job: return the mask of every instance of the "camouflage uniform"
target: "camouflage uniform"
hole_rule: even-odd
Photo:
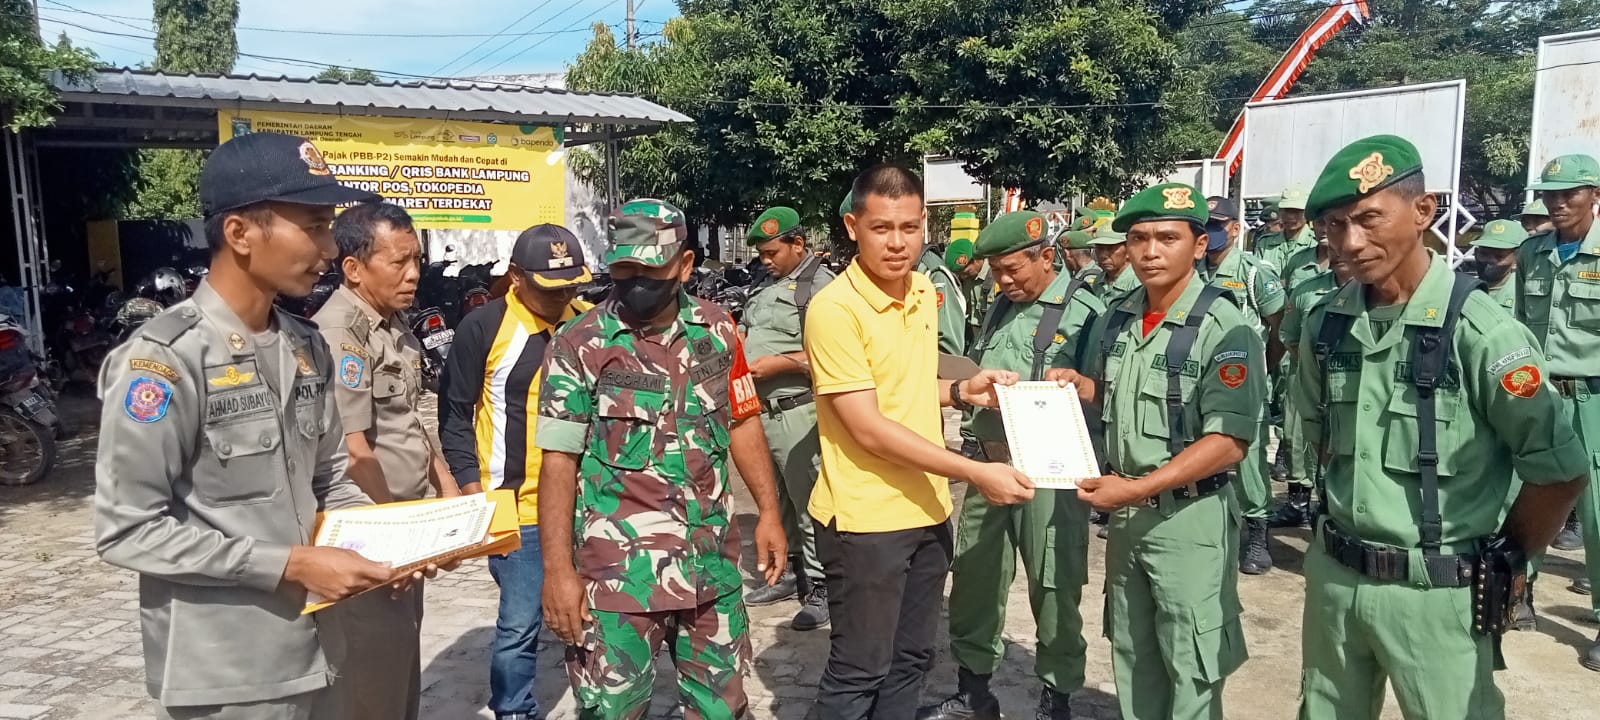
[[[760,409],[733,320],[718,307],[680,292],[678,316],[665,330],[639,329],[622,319],[617,301],[611,298],[564,326],[553,339],[545,364],[536,439],[542,449],[581,455],[574,524],[577,570],[585,582],[593,618],[581,646],[567,648],[567,666],[584,718],[641,718],[648,711],[654,680],[653,655],[669,638],[679,675],[680,700],[687,718],[741,718],[748,706],[742,683],[752,654],[738,568],[739,536],[731,514],[728,470],[730,427]],[[613,218],[617,238],[638,237],[629,259],[663,265],[676,249],[655,246],[658,231],[644,218]],[[657,218],[654,224],[666,230],[674,220]]]

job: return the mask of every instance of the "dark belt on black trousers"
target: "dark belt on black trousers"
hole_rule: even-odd
[[[814,396],[813,391],[808,389],[802,393],[792,396],[781,398],[770,402],[764,399],[761,402],[763,410],[770,415],[777,415],[814,402]]]
[[[1571,398],[1576,396],[1580,389],[1591,395],[1600,395],[1600,378],[1592,377],[1576,377],[1552,376],[1550,380],[1552,384],[1563,397]]]
[[[1322,531],[1324,549],[1336,561],[1367,578],[1383,581],[1405,582],[1411,579],[1409,551],[1401,548],[1364,542],[1340,529],[1335,523],[1330,520],[1323,524]],[[1423,554],[1422,559],[1431,587],[1466,587],[1471,585],[1476,554],[1466,555],[1435,555]]]

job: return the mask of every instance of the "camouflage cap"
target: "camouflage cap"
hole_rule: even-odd
[[[1374,135],[1352,142],[1334,154],[1320,174],[1308,197],[1305,209],[1308,217],[1314,220],[1328,210],[1348,204],[1378,192],[1424,170],[1420,153],[1410,141],[1394,135]]]
[[[1178,220],[1190,222],[1198,228],[1203,228],[1209,219],[1209,212],[1203,195],[1193,186],[1180,183],[1166,183],[1146,188],[1127,200],[1111,225],[1113,231],[1123,233],[1136,224],[1149,221]]]
[[[996,257],[1041,244],[1048,240],[1048,229],[1046,220],[1040,213],[1028,210],[1007,213],[996,218],[980,232],[975,247],[975,256],[980,258]]]
[[[1557,190],[1564,190],[1585,187],[1600,187],[1600,165],[1593,156],[1578,154],[1569,154],[1552,159],[1542,170],[1540,182],[1531,185],[1529,189],[1534,191]]]
[[[946,267],[953,271],[959,270],[970,264],[975,258],[975,245],[971,240],[964,238],[952,240],[946,250],[944,256],[944,260]]]
[[[1125,243],[1126,237],[1123,233],[1117,232],[1108,227],[1103,227],[1096,230],[1090,242],[1090,246],[1110,246],[1119,245]]]
[[[665,266],[680,251],[687,237],[686,221],[681,210],[667,202],[653,199],[635,199],[624,204],[612,213],[609,219],[608,239],[610,245],[605,256],[606,263],[633,262],[655,267]]]
[[[1518,222],[1510,220],[1493,220],[1486,225],[1481,235],[1470,244],[1474,247],[1500,249],[1513,249],[1519,247],[1527,239],[1528,235]]]
[[[747,234],[747,243],[752,246],[795,233],[800,228],[800,219],[797,212],[790,207],[776,206],[768,209],[758,216],[751,226]]]

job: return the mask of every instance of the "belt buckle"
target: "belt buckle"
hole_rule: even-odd
[[[1160,493],[1147,497],[1141,502],[1148,507],[1154,509],[1159,509],[1160,505]]]

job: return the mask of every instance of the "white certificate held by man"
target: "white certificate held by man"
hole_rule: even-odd
[[[1101,476],[1081,403],[1074,386],[1061,387],[1056,382],[1020,382],[1010,386],[995,385],[999,407],[1011,453],[1011,464],[1027,476],[1040,489],[1075,489],[1078,480]]]

